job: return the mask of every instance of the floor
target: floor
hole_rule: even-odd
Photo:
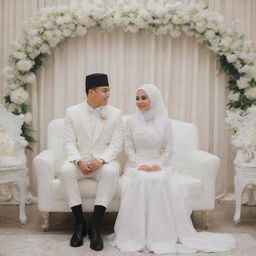
[[[239,224],[235,224],[233,220],[234,210],[235,206],[232,204],[217,203],[215,210],[210,212],[209,223],[209,231],[218,232],[224,232],[236,234],[237,233],[247,233],[256,239],[256,206],[243,206],[242,209],[241,220]],[[18,206],[8,206],[4,205],[0,206],[0,235],[15,234],[40,234],[42,231],[40,226],[42,221],[36,204],[26,206],[26,212],[28,220],[26,225],[22,225],[19,221],[18,216]],[[49,234],[61,233],[62,234],[71,234],[73,226],[73,219],[71,213],[51,213],[50,226]],[[116,213],[107,213],[102,224],[102,229],[103,233],[112,233],[115,219],[116,217]],[[195,226],[198,231],[202,231],[202,225],[200,212],[195,212],[193,216],[193,221]],[[85,217],[88,223],[92,214],[86,213]]]

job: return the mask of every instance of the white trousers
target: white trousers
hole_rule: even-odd
[[[109,163],[104,165],[92,174],[90,175],[84,175],[80,169],[76,167],[73,163],[66,161],[63,165],[59,174],[59,178],[64,186],[67,193],[67,197],[69,206],[72,207],[77,205],[82,204],[81,196],[78,184],[78,181],[82,179],[87,179],[87,178],[96,180],[98,183],[95,202],[95,205],[101,205],[107,208],[115,193],[116,193],[118,181],[119,171],[119,165],[117,162],[113,161]]]

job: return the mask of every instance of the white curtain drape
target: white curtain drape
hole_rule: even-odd
[[[93,29],[84,37],[72,39],[66,43],[64,47],[56,49],[47,60],[42,71],[37,75],[37,86],[31,91],[31,104],[32,108],[34,136],[37,142],[34,146],[34,153],[27,153],[30,163],[33,156],[46,147],[46,128],[50,120],[63,117],[66,108],[84,100],[84,83],[85,75],[94,72],[106,72],[109,76],[111,87],[111,104],[123,110],[124,113],[133,113],[135,104],[135,89],[143,83],[153,83],[158,86],[163,94],[171,118],[195,123],[199,129],[201,148],[214,154],[221,158],[221,165],[216,184],[216,191],[217,195],[233,190],[233,180],[234,172],[232,163],[234,155],[230,143],[230,136],[225,124],[226,90],[226,78],[222,75],[218,75],[215,55],[204,46],[197,43],[195,39],[184,36],[174,39],[168,36],[156,36],[147,31],[135,34],[125,33],[119,29],[110,33],[104,33],[98,29]],[[22,26],[24,22],[41,8],[62,5],[68,5],[75,0],[0,0],[0,11],[1,15],[0,22],[1,31],[0,48],[0,65],[1,71],[7,62],[11,42],[20,37],[22,33]],[[194,2],[206,4],[210,10],[223,14],[226,23],[229,24],[238,19],[242,29],[249,39],[256,41],[256,23],[254,22],[256,13],[256,0],[182,0],[183,3],[188,4]],[[0,96],[2,101],[4,93],[3,76],[0,72]],[[35,179],[30,170],[30,176],[35,189]],[[145,5],[148,0],[138,1],[141,5]],[[169,2],[175,3],[175,0],[169,0]]]

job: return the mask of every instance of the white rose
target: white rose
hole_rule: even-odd
[[[42,36],[44,36],[42,37],[46,40],[49,40],[54,37],[54,35],[53,31],[49,30],[50,31],[45,31]]]
[[[57,28],[54,32],[54,35],[57,37],[61,37],[62,35],[62,31],[58,29]]]
[[[86,27],[79,25],[78,25],[76,29],[76,32],[78,36],[82,36],[86,35],[87,31]]]
[[[236,61],[237,60],[237,56],[234,54],[229,55],[225,56],[227,57],[227,61],[230,63],[232,63]]]
[[[72,31],[68,29],[64,29],[66,30],[63,30],[63,35],[66,37],[70,37],[70,36],[72,33]]]
[[[173,30],[168,33],[172,36],[170,37],[176,38],[180,36],[181,36],[181,31],[177,30]]]
[[[51,30],[53,27],[54,26],[53,23],[48,21],[48,22],[45,23],[44,26],[47,30]]]
[[[103,18],[105,14],[104,9],[102,8],[96,8],[94,9],[92,14],[95,19],[99,20]]]
[[[231,43],[232,43],[232,39],[229,37],[224,37],[226,38],[222,38],[220,44],[222,46],[225,48],[229,48]]]
[[[19,86],[19,84],[11,83],[12,84],[8,84],[7,87],[12,91],[18,88]]]
[[[239,99],[240,93],[239,92],[233,93],[235,92],[230,92],[228,95],[228,99],[232,101],[238,101]]]
[[[252,66],[248,71],[246,75],[248,78],[249,76],[250,81],[251,79],[256,77],[256,67],[254,66]]]
[[[25,122],[26,124],[30,124],[32,120],[32,114],[29,112],[25,114]]]
[[[40,49],[39,49],[41,53],[45,53],[49,54],[50,48],[48,45],[48,44],[45,43],[41,45]]]
[[[249,84],[249,80],[245,77],[241,77],[238,81],[237,79],[237,84],[238,88],[243,89],[248,87],[249,86],[248,82]]]
[[[148,27],[148,23],[146,22],[141,18],[137,18],[135,22],[136,25],[141,29],[149,28]]]
[[[20,59],[21,60],[26,59],[26,54],[22,52],[20,52],[16,51],[12,53],[13,57],[17,58],[15,59]]]
[[[21,87],[18,88],[11,92],[11,93],[10,97],[12,102],[18,105],[20,105],[24,103],[28,100],[28,96],[29,97],[27,92]]]
[[[29,41],[30,46],[31,45],[34,46],[38,45],[42,43],[42,39],[39,37],[35,37],[33,38]]]
[[[54,37],[48,40],[48,41],[51,47],[51,48],[56,47],[56,45],[62,40],[58,37]]]
[[[65,14],[63,18],[64,22],[66,23],[70,23],[72,20],[72,18],[70,14]]]
[[[172,22],[177,25],[181,24],[183,21],[181,17],[175,16],[172,18]]]
[[[199,33],[204,33],[206,29],[205,23],[203,22],[197,22],[195,28]]]
[[[85,25],[87,25],[89,23],[90,19],[89,15],[86,15],[82,14],[78,16],[78,20],[80,24]]]
[[[56,23],[59,25],[63,25],[65,22],[64,18],[61,16],[56,19]]]
[[[33,66],[34,64],[35,63],[29,60],[21,60],[16,63],[17,69],[23,72],[29,71]]]
[[[239,70],[240,73],[246,73],[250,70],[250,66],[249,65],[246,65],[242,66]]]
[[[32,84],[32,85],[35,84],[36,80],[36,77],[34,73],[30,72],[28,73],[24,76],[23,75],[23,80],[25,83]]]
[[[212,30],[208,30],[205,32],[205,36],[207,39],[211,39],[215,37],[215,32]]]
[[[256,100],[256,87],[250,87],[245,89],[245,93],[244,93],[247,98],[251,100]]]

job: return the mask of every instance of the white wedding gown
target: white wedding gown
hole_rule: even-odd
[[[115,232],[110,238],[111,243],[116,246],[122,251],[128,252],[135,251],[151,251],[157,254],[166,253],[191,253],[199,251],[210,252],[215,252],[231,250],[235,247],[235,241],[232,235],[226,234],[203,232],[197,232],[194,228],[184,202],[184,192],[182,188],[178,173],[172,171],[170,164],[172,147],[172,134],[171,123],[166,125],[164,139],[155,130],[153,121],[146,121],[145,130],[137,136],[130,121],[127,122],[125,141],[125,149],[128,159],[122,181],[121,205],[114,228]],[[150,172],[140,171],[137,169],[140,164],[155,165],[159,165],[163,170],[156,172]]]

